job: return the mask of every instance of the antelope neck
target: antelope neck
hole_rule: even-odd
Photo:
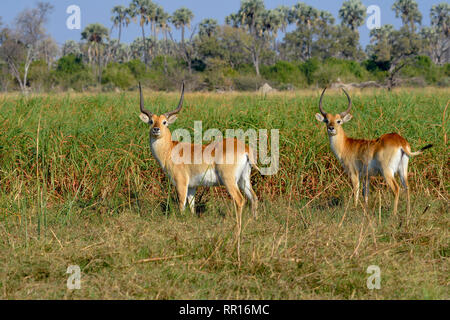
[[[336,129],[337,131],[336,135],[333,136],[329,135],[330,145],[332,150],[337,158],[340,160],[342,159],[343,150],[345,149],[345,145],[347,140],[347,137],[342,127],[340,127]]]
[[[150,133],[150,143],[151,151],[153,155],[157,160],[162,168],[165,170],[167,169],[167,166],[171,160],[171,151],[173,147],[173,144],[170,133],[163,137],[157,138],[153,137]]]

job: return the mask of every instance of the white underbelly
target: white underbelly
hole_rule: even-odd
[[[398,173],[402,156],[402,152],[400,148],[399,148],[390,161],[389,166],[393,173],[394,174]]]
[[[399,150],[392,156],[388,165],[389,168],[394,175],[397,173],[399,169],[402,156],[402,152],[401,149],[397,149]],[[382,175],[382,167],[380,162],[376,159],[372,159],[369,163],[369,175]]]
[[[208,170],[201,174],[194,176],[189,179],[189,187],[208,186],[215,186],[220,184],[220,180],[215,170],[213,169],[208,169]]]
[[[251,168],[249,164],[248,159],[246,154],[244,154],[238,159],[235,171],[235,176],[236,182],[238,182],[243,174],[245,170],[251,170]],[[246,173],[249,174],[251,173]]]

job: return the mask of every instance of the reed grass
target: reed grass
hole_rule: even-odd
[[[138,120],[138,96],[136,92],[95,94],[40,95],[25,97],[13,94],[0,96],[0,295],[4,299],[235,299],[374,299],[424,299],[449,298],[449,149],[447,143],[449,89],[417,89],[352,91],[354,119],[344,126],[347,134],[354,137],[374,138],[384,133],[398,132],[408,140],[414,151],[431,142],[435,146],[410,162],[409,177],[412,199],[412,213],[405,224],[406,207],[404,194],[400,194],[399,217],[391,216],[392,196],[381,178],[372,178],[369,209],[352,208],[350,182],[330,150],[324,126],[314,120],[320,91],[281,92],[264,96],[256,93],[186,93],[184,109],[171,129],[186,128],[192,131],[194,120],[202,120],[203,129],[280,129],[280,171],[274,176],[251,176],[261,202],[259,220],[252,220],[249,208],[244,211],[240,263],[237,263],[233,242],[234,221],[231,201],[223,188],[200,189],[197,194],[198,214],[178,213],[175,192],[150,152],[148,144],[148,128]],[[179,94],[145,92],[146,106],[156,113],[164,112],[177,105]],[[337,91],[330,91],[324,99],[325,110],[338,113],[346,107],[346,97]],[[67,291],[67,266],[78,263],[82,272],[82,290]],[[369,290],[366,286],[368,265],[380,265],[382,281],[380,290]]]

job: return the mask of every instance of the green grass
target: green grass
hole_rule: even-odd
[[[391,216],[393,198],[381,178],[372,178],[369,211],[352,207],[350,183],[330,149],[324,126],[315,121],[319,92],[310,91],[272,94],[265,97],[254,93],[230,94],[187,94],[183,111],[172,128],[192,129],[195,120],[202,120],[203,128],[280,129],[280,170],[276,176],[252,177],[255,190],[261,200],[259,220],[253,220],[249,209],[244,210],[241,257],[238,264],[234,239],[235,225],[231,200],[222,188],[200,189],[197,195],[200,210],[197,215],[178,213],[174,190],[150,153],[148,142],[148,127],[138,119],[138,93],[42,95],[25,98],[15,95],[0,95],[0,298],[7,299],[312,299],[322,298],[367,299],[449,299],[449,152],[447,137],[449,127],[444,110],[450,97],[448,89],[352,92],[354,117],[344,128],[349,136],[373,138],[387,132],[398,132],[408,140],[414,151],[431,142],[435,147],[410,161],[409,178],[412,196],[412,214],[406,218],[405,193],[400,194],[399,216]],[[177,104],[179,95],[146,92],[146,105],[155,113],[165,112]],[[67,291],[67,266],[75,264],[81,267],[82,290]],[[338,113],[346,107],[346,96],[332,91],[324,99],[325,110]],[[371,291],[366,286],[368,265],[378,265],[381,270],[381,289]],[[150,258],[165,258],[157,261],[138,262]]]

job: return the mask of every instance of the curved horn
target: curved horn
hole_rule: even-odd
[[[163,115],[165,115],[167,119],[171,116],[180,112],[182,108],[184,97],[184,91],[185,87],[184,80],[182,84],[181,96],[177,109],[174,110],[166,113]]]
[[[341,113],[340,114],[341,118],[345,117],[350,111],[352,106],[352,102],[350,97],[346,91],[342,88],[343,91],[347,97],[347,98],[349,102],[347,110]]]
[[[144,100],[141,85],[140,81],[139,83],[140,99],[140,108],[141,112],[145,114],[150,118],[152,117],[152,113],[144,108]]]
[[[327,114],[324,110],[322,106],[322,100],[325,92],[327,88],[326,86],[325,88],[324,88],[319,101],[319,109],[321,113],[325,118]]]

